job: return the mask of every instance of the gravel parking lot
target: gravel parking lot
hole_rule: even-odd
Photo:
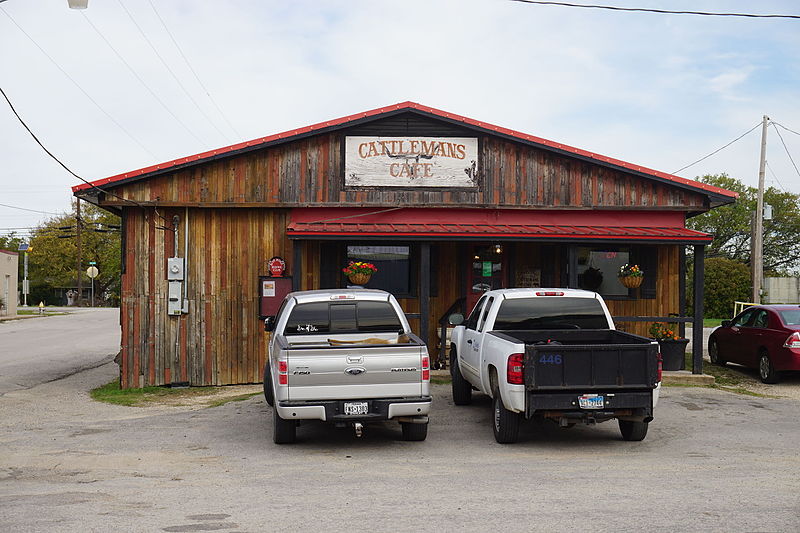
[[[622,441],[615,423],[561,430],[552,425],[525,424],[519,445],[495,444],[489,424],[489,401],[479,396],[470,408],[451,405],[448,385],[435,385],[435,403],[427,442],[402,442],[397,425],[370,427],[363,438],[317,423],[299,428],[297,445],[276,447],[271,441],[271,414],[261,396],[213,408],[165,407],[132,408],[96,403],[88,397],[87,390],[113,379],[117,366],[110,364],[56,381],[0,397],[0,522],[6,531],[417,531],[431,528],[442,531],[562,531],[582,529],[605,531],[797,531],[800,520],[800,457],[796,451],[800,436],[796,400],[756,398],[707,389],[666,388],[647,439],[640,443]]]

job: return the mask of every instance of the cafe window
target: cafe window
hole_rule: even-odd
[[[406,245],[381,246],[371,245],[349,245],[347,248],[345,265],[351,261],[356,262],[360,261],[374,264],[377,270],[371,277],[365,287],[379,289],[389,292],[397,297],[408,296],[412,295],[412,275],[410,246]]]
[[[579,288],[597,292],[607,299],[648,298],[655,298],[655,292],[657,272],[657,261],[658,251],[656,247],[642,246],[638,247],[580,247],[576,249],[577,284]],[[626,264],[639,266],[645,274],[641,287],[637,289],[630,289],[621,283],[618,276],[621,267]]]

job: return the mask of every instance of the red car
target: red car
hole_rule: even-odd
[[[781,371],[800,370],[800,305],[759,305],[750,307],[729,321],[723,321],[721,326],[714,330],[709,339],[709,354],[712,363],[720,365],[730,362],[758,369],[761,380],[765,383],[778,383]]]

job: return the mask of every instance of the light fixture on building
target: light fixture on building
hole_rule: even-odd
[[[502,248],[500,244],[498,243],[496,244],[495,245],[495,253],[497,254],[501,254],[502,252]]]

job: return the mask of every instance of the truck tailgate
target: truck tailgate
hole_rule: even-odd
[[[289,396],[290,401],[335,399],[382,398],[414,397],[428,394],[427,390],[423,391],[421,358],[426,352],[425,347],[413,344],[377,345],[357,345],[298,348],[287,349]]]
[[[658,347],[647,338],[611,330],[569,330],[538,332],[544,338],[536,342],[526,343],[524,367],[526,389],[534,391],[547,391],[569,389],[588,391],[595,389],[635,389],[654,388],[657,383]],[[537,344],[554,339],[563,344]]]

